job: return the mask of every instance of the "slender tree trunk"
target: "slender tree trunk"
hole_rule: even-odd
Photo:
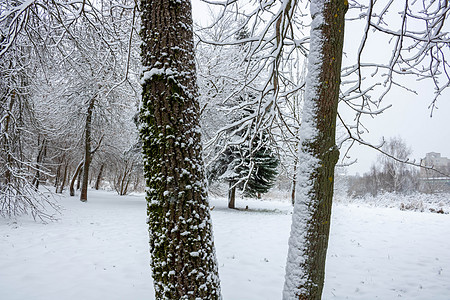
[[[126,195],[128,190],[128,188],[130,181],[130,179],[129,176],[125,184],[124,183],[124,187],[123,187],[121,195]]]
[[[297,174],[298,156],[298,151],[299,143],[296,143],[295,152],[296,150],[296,155],[294,160],[293,171],[292,187],[291,194],[291,202],[294,207],[295,201],[296,188],[297,180]],[[298,131],[297,129],[297,133],[298,135]]]
[[[32,184],[36,190],[38,190],[40,181],[40,174],[41,164],[43,160],[46,150],[46,141],[47,140],[43,139],[38,155],[36,159],[36,172],[32,182]]]
[[[101,165],[96,181],[95,186],[96,191],[97,190],[99,190],[100,185],[102,177],[104,166],[104,164]]]
[[[295,202],[296,186],[296,174],[294,173],[294,176],[292,181],[291,198],[291,202],[294,207]],[[294,166],[294,172],[296,172],[297,170],[296,166]]]
[[[85,202],[87,201],[87,195],[89,176],[89,170],[92,157],[91,149],[92,131],[91,133],[92,119],[92,114],[93,114],[96,97],[95,95],[90,101],[88,107],[86,120],[85,127],[85,150],[84,161],[83,172],[80,197],[80,201]]]
[[[84,162],[82,160],[77,167],[71,181],[69,191],[70,189],[70,196],[75,196],[75,192],[74,185],[76,180],[80,173]],[[78,181],[79,183],[79,180]]]
[[[228,199],[228,208],[233,209],[235,209],[235,201],[236,189],[236,185],[235,187],[236,182],[231,181],[229,182]]]
[[[60,184],[59,189],[57,185],[56,190],[57,188],[56,192],[58,193],[62,193],[64,188],[67,176],[68,170],[68,165],[66,162],[64,166],[64,171],[62,181]]]
[[[128,168],[128,165],[126,164],[123,171],[123,174],[119,181],[119,195],[124,195],[126,194],[126,190],[129,182],[129,174],[130,172]]]
[[[61,178],[61,173],[62,163],[64,160],[64,156],[61,160],[61,161],[58,165],[56,172],[55,183],[54,185],[55,189],[56,194],[58,189],[58,188]]]
[[[138,190],[138,188],[140,184],[140,180],[141,176],[138,176],[140,175],[135,173],[137,172],[134,172],[133,177],[133,189],[134,191]]]
[[[335,165],[339,157],[339,152],[335,144],[335,134],[344,31],[344,17],[348,4],[347,0],[312,0],[311,5],[311,13],[313,20],[311,26],[311,37],[306,94],[300,136],[301,144],[298,171],[297,193],[294,208],[286,271],[286,279],[283,295],[284,299],[316,300],[321,298],[323,288],[325,272],[325,263],[329,234]]]
[[[16,97],[16,91],[12,90],[8,110],[4,119],[4,132],[7,133],[3,135],[4,142],[3,140],[4,149],[3,150],[6,155],[6,168],[4,178],[5,178],[4,183],[1,177],[0,178],[2,184],[3,182],[5,187],[10,184],[12,180],[12,176],[11,172],[13,159],[11,153],[11,146],[10,137],[11,133],[9,131],[11,117],[11,113],[13,109],[15,103]],[[1,101],[6,100],[5,98]]]
[[[147,186],[147,208],[150,239],[151,264],[156,299],[221,299],[217,265],[212,234],[212,227],[203,166],[199,120],[199,107],[197,95],[191,4],[189,0],[141,0],[141,34],[142,40],[141,53],[144,70],[143,81],[142,106],[140,115],[141,125],[141,137],[143,144],[144,169]]]
[[[80,190],[81,185],[81,181],[83,172],[82,173],[83,169],[83,165],[82,168],[81,168],[79,173],[78,174],[77,181],[76,190]],[[84,164],[84,161],[83,162]]]

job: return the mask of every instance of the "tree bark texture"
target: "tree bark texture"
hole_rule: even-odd
[[[329,235],[334,179],[334,168],[340,155],[335,143],[335,133],[340,80],[342,54],[344,35],[344,18],[348,5],[347,0],[313,0],[311,4],[311,13],[313,20],[311,28],[311,42],[308,66],[308,75],[302,124],[300,135],[301,139],[300,160],[298,169],[297,190],[289,247],[286,278],[283,299],[305,299],[312,300],[321,299],[325,274],[325,262]]]
[[[141,32],[142,42],[141,53],[144,70],[142,81],[142,107],[140,115],[141,127],[140,133],[143,144],[144,168],[147,190],[146,196],[150,241],[151,263],[156,299],[221,299],[217,265],[212,234],[212,227],[206,191],[199,125],[199,105],[197,99],[196,75],[193,48],[193,32],[190,0],[141,0],[142,19]]]

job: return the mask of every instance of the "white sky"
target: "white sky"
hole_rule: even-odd
[[[426,153],[431,152],[439,152],[443,156],[450,157],[450,93],[448,90],[440,99],[437,105],[438,109],[433,112],[433,116],[430,118],[430,110],[428,107],[433,97],[432,90],[429,86],[428,89],[421,90],[419,96],[417,96],[402,92],[393,93],[387,98],[385,103],[391,103],[392,107],[386,110],[383,114],[378,116],[371,120],[368,116],[365,123],[370,132],[366,133],[364,138],[377,145],[383,137],[387,139],[394,137],[401,137],[406,144],[413,150],[412,158],[420,162],[420,158],[424,158]],[[377,158],[378,152],[366,146],[355,146],[349,153],[353,159],[357,159],[357,163],[348,167],[348,173],[351,174],[367,172]]]

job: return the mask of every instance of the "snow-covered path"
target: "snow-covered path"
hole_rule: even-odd
[[[150,276],[145,204],[143,196],[132,196],[120,197],[104,191],[90,191],[89,203],[80,203],[77,198],[61,198],[60,203],[64,208],[60,221],[45,225],[22,218],[17,224],[0,218],[0,299],[10,300],[17,299],[86,299],[153,299],[153,289]],[[324,299],[419,299],[450,300],[450,215],[401,211],[393,208],[369,208],[364,206],[336,204],[333,209],[332,227],[327,264],[327,272]],[[246,200],[238,199],[238,207],[249,206],[249,210],[227,210],[225,200],[213,199],[211,204],[215,207],[212,214],[223,296],[227,300],[280,299],[291,219],[289,203]]]

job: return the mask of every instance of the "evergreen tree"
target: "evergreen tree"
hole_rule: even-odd
[[[248,181],[244,190],[244,194],[248,196],[254,197],[264,193],[267,193],[274,183],[278,174],[279,159],[267,145],[263,145],[257,149],[252,156],[250,153],[250,157],[245,158],[247,170],[247,174],[250,174]]]
[[[271,148],[270,145],[267,131],[263,131],[259,134],[254,135],[246,131],[239,131],[231,140],[230,145],[228,145],[209,170],[209,180],[224,180],[229,183],[228,204],[228,208],[235,208],[235,191],[237,187],[243,190],[245,196],[255,197],[267,192],[273,185],[278,173],[279,160]],[[244,118],[251,114],[252,110],[246,110],[241,117]],[[255,126],[253,125],[248,128],[255,130]]]

